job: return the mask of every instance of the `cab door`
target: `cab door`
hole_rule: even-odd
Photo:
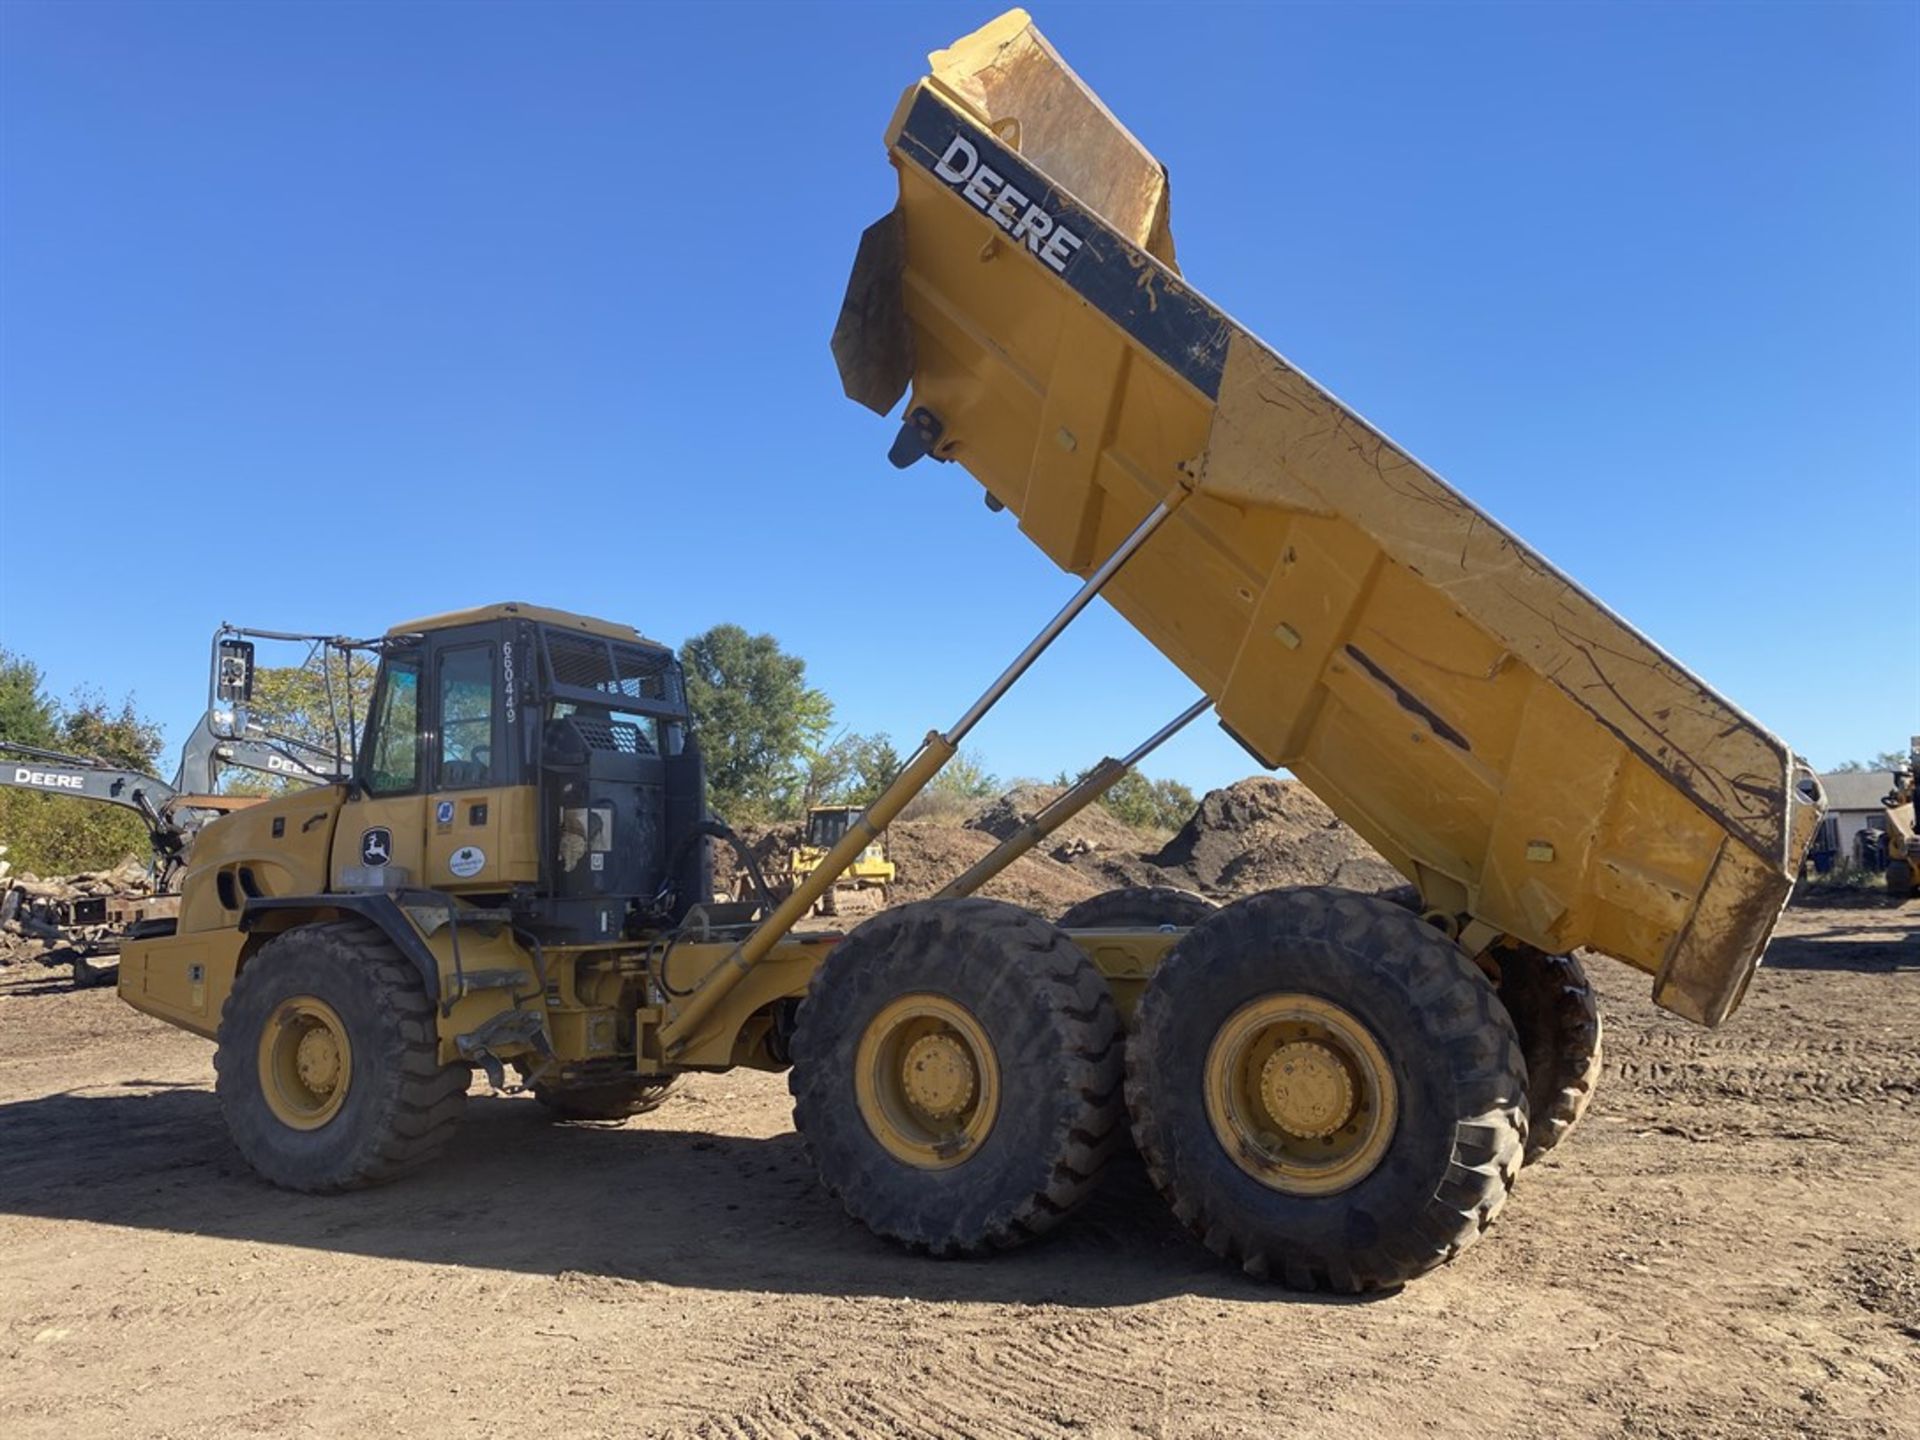
[[[424,647],[390,648],[383,659],[362,750],[357,783],[335,826],[330,865],[332,888],[342,890],[382,889],[425,884],[426,790],[423,691]]]
[[[432,691],[436,724],[430,735],[432,780],[422,882],[434,889],[458,892],[501,892],[514,884],[538,881],[537,844],[538,819],[533,786],[521,784],[511,727],[505,722],[499,644],[491,637],[442,644],[434,654]]]

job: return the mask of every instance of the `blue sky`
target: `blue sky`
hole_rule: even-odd
[[[997,13],[984,6],[6,3],[0,21],[0,643],[38,660],[59,693],[83,682],[136,700],[181,739],[204,700],[206,639],[217,622],[369,634],[415,615],[514,596],[609,616],[673,642],[723,619],[770,631],[805,658],[849,725],[911,739],[951,720],[1072,588],[953,468],[889,469],[890,426],[841,398],[827,343],[859,230],[893,202],[881,132],[926,54]],[[1171,171],[1178,252],[1190,280],[1820,766],[1894,747],[1920,727],[1920,587],[1914,559],[1920,422],[1920,7],[1898,4],[1221,6],[1041,5],[1042,29]],[[1084,619],[974,738],[1001,774],[1049,775],[1128,747],[1188,702],[1186,682],[1104,608]],[[1201,725],[1147,767],[1207,787],[1251,768],[1232,741]]]

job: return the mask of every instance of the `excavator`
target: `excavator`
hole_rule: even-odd
[[[50,953],[70,959],[78,986],[104,983],[113,977],[112,961],[123,939],[147,933],[177,915],[179,883],[186,870],[195,838],[209,821],[260,802],[261,796],[222,792],[225,774],[240,770],[293,788],[333,783],[345,773],[346,736],[333,748],[275,731],[245,711],[251,694],[253,646],[257,640],[304,643],[324,660],[343,643],[333,638],[244,629],[224,624],[216,631],[209,703],[182,748],[181,760],[171,781],[103,760],[0,739],[0,786],[132,810],[146,827],[151,848],[150,887],[131,892],[69,898],[14,879],[0,880],[0,924],[11,920],[48,944]],[[235,688],[234,676],[246,674],[245,684]],[[343,692],[339,700],[344,714],[349,699]],[[235,666],[245,656],[244,672]]]

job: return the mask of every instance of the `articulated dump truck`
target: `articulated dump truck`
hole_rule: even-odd
[[[1175,1215],[1218,1255],[1291,1288],[1369,1291],[1401,1284],[1472,1244],[1503,1206],[1521,1166],[1574,1127],[1599,1070],[1599,1021],[1575,951],[1603,952],[1651,974],[1658,1003],[1709,1026],[1739,1005],[1820,815],[1819,790],[1786,749],[1193,290],[1175,266],[1164,172],[1015,11],[941,53],[900,103],[887,134],[900,200],[863,238],[833,343],[848,393],[885,416],[907,395],[892,459],[958,464],[1080,585],[985,691],[918,751],[791,892],[775,895],[743,852],[751,894],[715,899],[709,848],[735,837],[707,808],[704,772],[675,654],[625,625],[512,602],[406,622],[370,642],[381,664],[351,777],[212,821],[196,840],[174,930],[124,947],[119,990],[132,1005],[214,1039],[218,1097],[238,1149],[274,1184],[325,1193],[386,1181],[443,1153],[476,1068],[567,1118],[619,1119],[657,1106],[683,1074],[746,1067],[788,1072],[797,1126],[826,1188],[873,1232],[930,1256],[976,1255],[1024,1243],[1068,1219],[1130,1138]],[[1402,870],[1408,886],[1383,897],[1316,886],[1216,902],[1169,889],[1116,891],[1049,918],[972,893],[1169,735],[1208,711],[1263,765],[1290,769]],[[892,907],[849,928],[808,927],[815,907],[1071,621],[1104,594],[1201,692],[1159,732],[1079,783],[932,899]],[[223,694],[244,726],[248,657],[234,654]]]

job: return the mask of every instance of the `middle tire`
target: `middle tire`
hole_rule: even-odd
[[[1023,909],[997,901],[968,898],[910,903],[867,920],[832,950],[799,1009],[791,1046],[795,1120],[822,1181],[853,1217],[881,1236],[940,1258],[1015,1247],[1055,1226],[1089,1196],[1124,1132],[1121,1025],[1103,977],[1059,930]]]
[[[1193,892],[1169,886],[1127,886],[1097,894],[1073,905],[1061,915],[1056,923],[1063,930],[1105,928],[1190,928],[1221,908],[1217,902]]]
[[[1127,1095],[1135,1139],[1155,1183],[1180,1218],[1216,1254],[1239,1261],[1247,1272],[1297,1289],[1360,1292],[1393,1287],[1453,1257],[1487,1227],[1504,1203],[1520,1167],[1526,1131],[1526,1073],[1514,1026],[1487,979],[1455,944],[1392,902],[1327,887],[1264,893],[1229,905],[1188,933],[1161,963],[1140,999],[1128,1051]]]
[[[1515,1024],[1527,1066],[1530,1123],[1524,1163],[1531,1164],[1570,1136],[1590,1107],[1600,1077],[1602,1061],[1602,1021],[1590,982],[1578,960],[1572,955],[1547,955],[1528,946],[1497,951],[1500,973],[1498,993]]]

